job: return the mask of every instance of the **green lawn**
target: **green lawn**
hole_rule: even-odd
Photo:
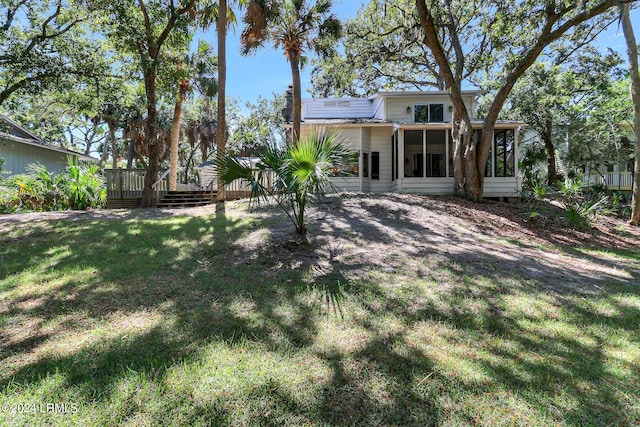
[[[564,287],[558,278],[573,274],[539,264],[539,271],[509,269],[489,252],[469,265],[457,255],[391,250],[372,262],[367,252],[374,239],[351,224],[321,232],[321,221],[311,222],[311,243],[290,240],[290,226],[281,215],[247,213],[241,206],[231,204],[223,215],[144,218],[135,215],[113,220],[42,221],[0,225],[0,404],[0,425],[187,425],[248,424],[329,425],[640,425],[640,256],[637,251],[544,247],[585,262],[602,262],[616,271],[591,285],[583,277],[584,288]],[[68,404],[67,413],[33,413],[34,406],[47,403]],[[502,252],[532,245],[524,241],[512,243],[488,237]],[[395,210],[375,212],[393,226]]]

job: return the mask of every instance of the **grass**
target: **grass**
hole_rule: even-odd
[[[0,425],[248,425],[252,424],[323,425],[638,425],[640,421],[640,288],[626,281],[609,278],[598,293],[568,291],[539,275],[527,276],[499,267],[490,256],[471,266],[450,258],[385,256],[385,265],[369,265],[346,247],[309,245],[277,237],[288,224],[279,216],[250,215],[231,206],[223,216],[48,222],[7,225],[0,239],[0,403],[11,409],[18,404],[64,403],[78,406],[66,413],[0,413]],[[590,250],[573,255],[606,257],[637,277],[637,255]],[[358,234],[354,247],[366,246],[366,238]]]

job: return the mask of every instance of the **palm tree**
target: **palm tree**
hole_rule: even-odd
[[[222,174],[224,180],[229,183],[239,179],[247,180],[251,189],[251,200],[259,203],[271,198],[281,207],[295,226],[296,233],[303,235],[308,231],[305,221],[305,210],[314,195],[324,195],[327,189],[332,187],[329,176],[333,168],[343,168],[348,162],[348,158],[353,154],[345,143],[339,132],[335,130],[317,132],[312,129],[309,135],[299,140],[296,145],[286,147],[272,146],[260,152],[257,172],[250,166],[228,155],[218,165],[218,169]]]
[[[218,131],[216,135],[217,160],[221,162],[226,153],[226,138],[227,140],[226,124],[226,37],[228,26],[236,22],[235,14],[229,8],[229,2],[226,0],[219,0],[216,11],[216,25],[218,49],[218,72],[217,127]],[[217,176],[217,184],[218,190],[216,207],[219,211],[224,210],[225,192],[224,182],[220,173],[218,171]],[[243,7],[249,0],[231,0],[232,3],[236,3],[239,7]]]
[[[281,47],[290,64],[293,84],[293,120],[292,127],[293,131],[292,140],[295,145],[300,135],[301,111],[301,94],[300,69],[306,60],[303,54],[307,51],[312,51],[322,56],[326,56],[333,53],[333,48],[341,32],[341,25],[335,15],[330,13],[332,5],[331,0],[316,0],[312,7],[307,0],[256,0],[251,2],[243,19],[245,26],[241,36],[241,41],[244,54],[249,54],[261,47],[265,41],[270,41],[276,49]]]
[[[212,76],[213,70],[216,66],[216,61],[211,46],[204,41],[200,41],[197,50],[194,54],[185,56],[176,66],[176,79],[179,83],[179,89],[178,94],[174,108],[170,140],[170,162],[169,189],[173,192],[176,188],[180,129],[183,103],[189,93],[195,88],[202,95],[207,98],[211,98],[217,93],[217,82]]]

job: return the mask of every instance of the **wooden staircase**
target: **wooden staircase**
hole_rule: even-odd
[[[170,191],[165,193],[161,199],[156,205],[156,207],[163,208],[173,208],[196,207],[209,205],[215,201],[216,192],[212,193],[207,191]]]

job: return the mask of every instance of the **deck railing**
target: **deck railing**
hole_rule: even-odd
[[[143,198],[144,183],[146,171],[141,169],[104,169],[107,185],[107,194],[108,198],[121,199],[128,199]],[[165,174],[154,184],[153,189],[156,193],[156,198],[160,196],[168,191],[168,181]]]
[[[143,197],[144,182],[146,171],[141,169],[105,169],[104,171],[107,183],[107,196],[111,199],[134,199]],[[225,185],[226,198],[230,200],[249,197],[251,193],[248,180],[239,179],[231,183]],[[169,186],[167,176],[168,171],[158,177],[160,178],[152,185],[156,200],[159,200],[165,193],[169,191]],[[262,185],[270,186],[275,177],[275,173],[265,173],[262,178],[266,180]],[[202,189],[208,191],[217,189],[215,178],[207,188]],[[258,170],[255,170],[254,174],[257,179]]]
[[[249,181],[243,178],[234,181],[225,185],[225,196],[227,200],[246,198],[251,197],[251,189]],[[276,177],[274,172],[262,172],[262,185],[268,188],[270,188]],[[217,189],[217,184],[215,176],[207,189]],[[256,180],[259,178],[260,171],[257,169],[253,169],[253,175]]]
[[[600,184],[603,185],[610,189],[632,189],[632,172],[608,172],[603,174],[593,173],[585,176],[584,179],[585,184],[592,185]]]

